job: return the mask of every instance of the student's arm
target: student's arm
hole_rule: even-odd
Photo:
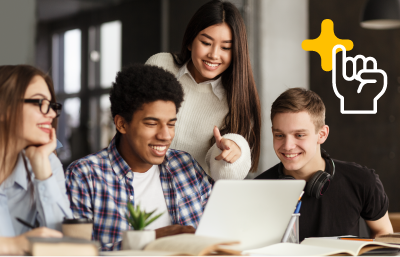
[[[390,221],[388,216],[388,212],[389,200],[386,194],[382,183],[379,178],[379,174],[376,174],[374,170],[370,170],[365,174],[364,181],[366,195],[364,198],[365,200],[363,209],[361,213],[361,217],[365,219],[367,224],[371,230],[371,237],[374,238],[379,235],[393,233],[393,229]]]
[[[393,233],[393,228],[391,223],[389,219],[388,212],[386,212],[386,214],[381,218],[377,220],[373,221],[366,220],[367,225],[368,225],[371,230],[371,238],[375,238],[377,236],[386,234]]]
[[[67,218],[71,218],[72,214],[69,201],[66,193],[64,173],[60,160],[52,153],[49,158],[52,174],[50,177],[44,180],[34,179],[34,191],[38,213],[38,222],[43,226],[61,231],[61,223],[65,217]]]
[[[240,157],[233,163],[229,163],[223,160],[216,160],[215,158],[223,152],[218,148],[217,144],[215,144],[211,147],[207,153],[206,158],[206,162],[208,166],[210,172],[210,176],[216,181],[220,179],[244,179],[247,175],[251,167],[251,153],[249,145],[245,138],[238,134],[229,133],[224,135],[223,138],[230,140],[240,148],[241,152]]]
[[[196,177],[198,181],[198,188],[201,195],[201,201],[204,212],[205,205],[206,205],[211,194],[212,189],[215,182],[214,181],[211,177],[209,177],[197,161],[192,157],[193,166]]]
[[[61,232],[44,227],[40,227],[32,230],[23,234],[19,236],[13,237],[0,237],[0,255],[26,255],[29,251],[30,246],[27,237],[54,237],[59,238],[63,236]]]
[[[157,53],[150,57],[145,63],[145,65],[150,65],[160,67],[170,72],[175,75],[176,75],[179,69],[178,68],[175,64],[171,53]]]
[[[0,255],[17,255],[21,256],[26,254],[25,253],[26,251],[27,253],[29,244],[26,238],[23,238],[20,236],[16,237],[0,237]]]
[[[69,206],[69,202],[66,196],[65,182],[62,164],[53,152],[56,147],[56,142],[55,129],[53,128],[50,135],[50,141],[43,145],[35,146],[33,145],[26,148],[25,154],[28,159],[32,171],[35,176],[34,183],[34,196],[37,212],[38,212],[37,219],[40,225],[61,231],[61,223],[64,217],[69,217],[72,215]]]
[[[67,194],[70,201],[72,213],[75,218],[84,218],[93,219],[92,203],[91,188],[90,183],[91,179],[87,172],[89,168],[84,164],[78,163],[80,162],[75,162],[68,167],[66,171],[66,182]]]
[[[185,234],[189,233],[190,234],[194,234],[196,230],[194,227],[190,226],[181,225],[175,224],[176,225],[172,225],[155,229],[155,239],[157,239],[163,237],[181,234]]]

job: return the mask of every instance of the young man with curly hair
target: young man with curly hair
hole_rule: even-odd
[[[203,170],[197,162],[186,152],[168,149],[174,137],[174,128],[177,118],[177,113],[183,100],[183,91],[181,86],[172,74],[158,67],[141,65],[137,64],[124,69],[118,73],[110,93],[111,111],[117,131],[115,136],[107,148],[78,160],[69,165],[66,172],[67,190],[74,216],[93,219],[94,223],[93,232],[93,239],[101,242],[102,250],[118,250],[121,246],[121,231],[132,229],[125,218],[128,200],[134,205],[138,204],[147,211],[157,210],[155,214],[164,213],[161,217],[146,228],[155,230],[155,238],[182,233],[194,233],[211,192],[213,181]]]
[[[302,199],[301,214],[299,224],[300,240],[309,237],[322,237],[352,235],[359,236],[359,222],[360,216],[365,219],[367,224],[371,230],[371,237],[394,232],[388,216],[388,209],[389,201],[379,177],[372,169],[353,163],[333,159],[320,147],[327,139],[329,132],[329,128],[325,123],[325,106],[321,98],[313,91],[300,88],[291,88],[282,93],[273,103],[271,109],[271,115],[274,150],[281,162],[260,175],[255,179],[302,179],[307,182]]]

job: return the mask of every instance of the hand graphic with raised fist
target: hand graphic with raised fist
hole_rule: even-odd
[[[377,114],[377,102],[379,98],[383,95],[386,90],[387,86],[387,76],[386,72],[380,69],[377,69],[377,64],[376,60],[372,57],[365,57],[361,55],[357,55],[356,57],[346,57],[346,50],[344,46],[340,45],[335,45],[332,50],[332,83],[334,91],[336,95],[340,100],[340,110],[342,114]],[[363,75],[370,74],[381,74],[383,77],[383,86],[381,91],[374,97],[373,102],[373,110],[345,110],[344,101],[345,100],[343,95],[339,93],[336,83],[336,51],[340,48],[342,52],[342,74],[343,78],[347,81],[359,81],[360,83],[357,89],[357,93],[361,93],[364,87],[369,84],[373,84],[377,83],[377,79],[362,79]],[[346,71],[346,66],[348,62],[351,62],[352,70],[352,75],[348,78]],[[357,73],[357,60],[362,60],[363,65],[361,69]],[[372,69],[367,67],[368,62],[372,63]],[[347,101],[351,101],[351,99],[347,99]]]

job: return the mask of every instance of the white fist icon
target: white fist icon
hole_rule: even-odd
[[[387,75],[385,71],[377,68],[377,64],[376,60],[372,57],[365,57],[361,55],[357,55],[356,57],[346,57],[346,50],[344,46],[340,45],[336,45],[332,50],[332,83],[334,91],[336,95],[340,100],[340,110],[342,114],[377,114],[377,102],[379,98],[383,95],[386,90],[387,86]],[[360,85],[358,86],[357,93],[360,93],[366,84],[375,84],[377,81],[374,79],[362,79],[362,75],[368,73],[380,73],[383,77],[383,87],[379,94],[374,97],[373,102],[373,110],[344,110],[344,97],[338,92],[336,82],[336,52],[339,47],[342,51],[343,55],[342,62],[342,75],[345,80],[350,81],[356,80],[360,82]],[[346,71],[346,64],[348,61],[352,62],[353,71],[352,72],[352,76],[348,77]],[[360,59],[363,61],[363,65],[362,69],[357,72],[356,62]],[[367,66],[367,62],[372,62],[373,68],[368,70]]]

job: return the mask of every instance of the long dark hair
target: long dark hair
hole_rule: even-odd
[[[249,143],[251,149],[252,161],[251,172],[256,172],[260,155],[261,121],[261,116],[260,103],[252,71],[248,51],[247,36],[244,22],[237,8],[231,3],[218,0],[214,0],[205,4],[194,14],[187,27],[183,38],[182,47],[180,53],[172,55],[176,64],[181,66],[191,59],[191,52],[188,48],[199,33],[201,31],[210,26],[218,24],[225,23],[231,28],[233,36],[231,65],[221,74],[222,84],[226,91],[229,111],[225,119],[221,134],[234,133],[242,135]],[[209,140],[212,145],[215,141],[214,137]]]
[[[6,163],[8,155],[14,153],[13,149],[16,145],[17,139],[17,132],[23,121],[22,113],[23,101],[21,101],[24,97],[27,87],[35,76],[41,76],[45,81],[49,89],[51,96],[51,102],[56,102],[55,93],[53,87],[53,83],[50,77],[35,67],[27,65],[5,65],[0,67],[0,181],[4,181],[10,174],[4,174],[6,168],[8,168],[13,164]],[[52,125],[56,130],[57,126],[57,119],[53,119]],[[23,155],[25,167],[26,166],[25,157]],[[31,174],[27,174],[29,180]]]

